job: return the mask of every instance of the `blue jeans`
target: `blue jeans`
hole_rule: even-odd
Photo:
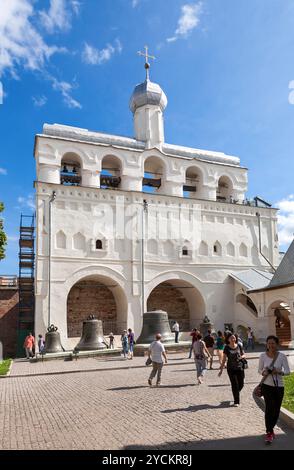
[[[193,347],[193,343],[192,343],[190,348],[189,357],[190,359],[192,357]]]
[[[252,351],[254,350],[254,342],[252,338],[248,338],[246,346],[245,350],[246,349],[247,351],[250,346]]]
[[[197,374],[197,378],[199,378],[201,376],[203,377],[206,371],[206,360],[205,358],[203,359],[195,359],[195,362]]]
[[[134,346],[133,343],[130,343],[129,346],[129,352],[131,352],[132,354]]]

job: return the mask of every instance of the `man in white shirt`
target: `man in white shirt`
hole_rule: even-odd
[[[150,375],[148,382],[149,386],[152,386],[152,379],[157,375],[157,379],[156,386],[160,386],[162,369],[163,365],[163,358],[165,359],[165,363],[167,363],[167,358],[164,346],[161,342],[161,334],[156,334],[156,340],[150,344],[148,353],[148,357],[152,359],[152,364],[153,368]]]
[[[179,325],[177,321],[175,321],[172,327],[172,329],[175,333],[175,343],[179,343],[178,339],[179,335]]]

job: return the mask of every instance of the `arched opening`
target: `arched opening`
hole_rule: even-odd
[[[227,176],[223,176],[219,178],[217,190],[216,195],[217,201],[224,202],[232,202],[232,192],[233,186],[231,180]]]
[[[63,157],[61,161],[60,180],[61,185],[74,186],[79,186],[82,180],[81,173],[81,164],[80,157],[76,154],[72,152],[67,152]]]
[[[230,241],[227,245],[226,249],[227,251],[227,255],[229,256],[233,256],[231,257],[235,256],[235,247],[233,243],[231,242]]]
[[[213,246],[213,255],[217,256],[221,256],[222,254],[222,248],[221,244],[217,241],[216,241]]]
[[[73,249],[76,250],[82,250],[84,251],[86,247],[86,240],[84,235],[79,232],[73,236]]]
[[[165,173],[165,169],[163,161],[157,157],[148,157],[144,163],[144,176],[143,180],[142,189],[145,192],[151,192],[153,193],[159,190],[163,182]]]
[[[116,189],[120,187],[121,181],[121,175],[122,171],[121,162],[117,157],[110,155],[103,157],[102,163],[102,167],[100,177],[100,187],[104,189]]]
[[[187,256],[189,255],[189,251],[187,246],[184,246],[182,249],[182,256]]]
[[[274,315],[276,335],[279,339],[281,345],[287,347],[291,341],[291,326],[289,316],[291,314],[291,310],[289,304],[282,300],[277,300],[271,304],[268,310],[268,315],[270,316]]]
[[[125,294],[119,285],[111,279],[103,276],[92,276],[83,279],[76,283],[71,289],[68,295],[67,302],[67,329],[69,338],[80,337],[82,332],[82,325],[91,313],[98,319],[102,320],[104,336],[107,336],[111,331],[115,334],[121,334],[122,331],[127,328],[127,302]]]
[[[187,240],[184,240],[183,244],[180,249],[181,256],[184,257],[191,257],[192,255],[192,247],[191,243]]]
[[[101,250],[103,249],[103,245],[102,240],[96,240],[96,250]]]
[[[164,256],[170,257],[174,257],[175,252],[175,248],[173,242],[169,240],[165,241],[163,241],[162,250]]]
[[[239,253],[241,257],[247,257],[248,255],[248,250],[246,245],[242,242],[240,245],[239,249]]]
[[[258,316],[258,312],[256,307],[254,303],[249,296],[246,295],[242,293],[239,293],[236,298],[236,302],[242,304],[246,309],[248,311],[256,317]]]
[[[176,320],[179,323],[181,331],[189,331],[193,328],[198,327],[205,315],[205,304],[201,294],[193,285],[186,281],[179,279],[171,279],[160,284],[153,289],[148,298],[147,303],[147,311],[160,310],[167,311],[169,320],[171,324]]]
[[[66,249],[66,237],[65,233],[61,230],[56,234],[56,248],[61,249]]]
[[[199,249],[199,254],[202,256],[208,256],[208,246],[206,242],[202,241],[200,244]]]
[[[200,192],[202,187],[202,180],[203,180],[201,171],[196,167],[191,167],[186,170],[186,174],[185,183],[183,186],[183,193],[184,197],[189,198],[195,198],[200,196]]]

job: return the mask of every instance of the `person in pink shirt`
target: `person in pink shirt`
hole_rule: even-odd
[[[31,357],[33,357],[33,348],[35,344],[35,339],[31,332],[25,339],[23,347],[24,347],[26,354],[26,358],[28,359]]]

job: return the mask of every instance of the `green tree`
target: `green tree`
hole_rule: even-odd
[[[0,260],[5,258],[5,247],[7,243],[7,238],[5,233],[3,229],[3,221],[0,217]],[[3,213],[4,207],[4,205],[1,201],[0,203],[0,215],[2,211]]]

